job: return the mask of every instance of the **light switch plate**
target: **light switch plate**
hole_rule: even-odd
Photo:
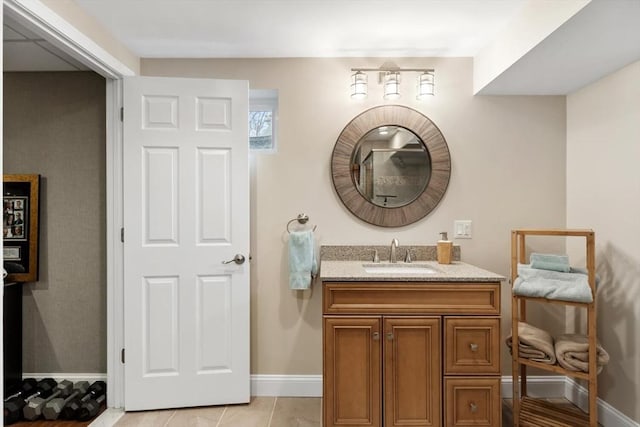
[[[459,239],[472,239],[472,220],[454,220],[454,238]]]

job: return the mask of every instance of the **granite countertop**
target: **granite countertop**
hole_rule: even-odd
[[[450,264],[440,264],[435,261],[418,261],[408,264],[401,262],[393,264],[382,262],[375,265],[384,267],[393,265],[393,268],[414,267],[421,266],[435,270],[435,273],[429,273],[413,274],[404,272],[382,273],[369,273],[365,271],[363,264],[371,265],[371,262],[360,260],[355,261],[335,260],[321,260],[320,277],[322,281],[389,281],[452,282],[473,282],[504,281],[505,277],[464,262],[455,261]]]

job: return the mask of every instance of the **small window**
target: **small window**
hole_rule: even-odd
[[[249,131],[250,149],[254,151],[265,152],[276,152],[276,143],[278,112],[278,94],[277,90],[250,90],[250,97],[249,120]]]

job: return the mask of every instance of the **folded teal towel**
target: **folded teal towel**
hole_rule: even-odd
[[[305,231],[292,231],[289,236],[289,241],[288,245],[289,251],[289,284],[291,289],[300,290],[309,289],[312,278],[317,274],[317,262],[315,254],[315,245],[313,232],[310,229]]]
[[[566,273],[571,271],[569,263],[569,257],[565,255],[545,254],[535,253],[530,254],[530,260],[531,268],[539,269],[562,272]]]
[[[583,269],[572,269],[571,272],[565,273],[540,269],[533,269],[530,265],[524,264],[518,264],[518,276],[514,282],[513,293],[517,295],[542,298],[589,303],[593,302],[593,297],[586,273]],[[598,281],[596,277],[596,285]]]

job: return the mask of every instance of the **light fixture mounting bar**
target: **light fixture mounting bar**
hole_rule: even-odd
[[[418,68],[399,68],[381,67],[379,68],[351,68],[351,71],[355,72],[359,71],[364,72],[419,72],[433,72],[436,70],[432,69]]]

